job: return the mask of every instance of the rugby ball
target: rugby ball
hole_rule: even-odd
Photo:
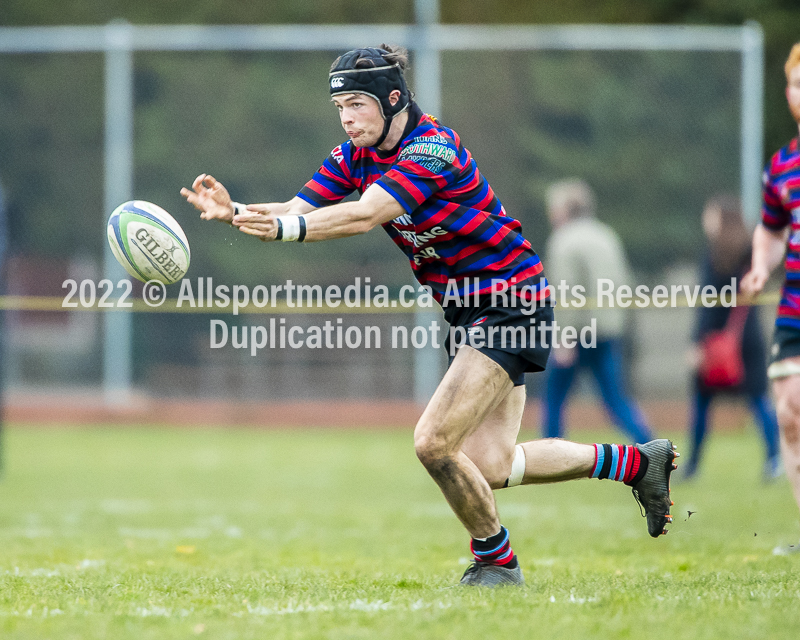
[[[185,276],[190,262],[190,250],[186,236],[177,221],[162,208],[150,202],[134,200],[122,204],[113,211],[108,221],[107,236],[112,252],[117,260],[130,275],[143,282],[157,280],[165,284],[172,284]]]

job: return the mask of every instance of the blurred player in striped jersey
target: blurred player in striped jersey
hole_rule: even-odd
[[[319,241],[362,234],[380,225],[408,258],[415,276],[442,306],[451,328],[460,328],[470,342],[455,350],[445,341],[452,363],[417,424],[414,437],[417,455],[472,538],[474,561],[460,581],[466,585],[524,584],[521,569],[497,513],[493,489],[590,477],[625,482],[645,508],[649,533],[657,538],[670,520],[669,478],[675,455],[671,442],[661,439],[642,445],[581,444],[553,439],[515,444],[525,403],[524,373],[544,370],[550,350],[554,313],[541,262],[515,219],[508,216],[457,133],[420,110],[405,83],[406,51],[384,46],[350,51],[335,60],[329,75],[330,95],[349,140],[334,149],[311,179],[290,202],[244,205],[232,202],[226,189],[212,177],[202,173],[182,195],[208,219],[222,220],[264,241]],[[492,331],[518,330],[517,340],[491,342]],[[495,304],[490,292],[509,289],[502,303]],[[340,202],[355,190],[361,195],[358,201]],[[541,339],[529,339],[531,327],[540,328]]]
[[[741,289],[746,295],[753,296],[761,292],[771,272],[782,262],[785,250],[785,278],[778,310],[768,376],[773,382],[785,469],[800,507],[800,159],[799,136],[793,140],[773,155],[764,171],[762,221],[754,232],[751,270],[742,278]],[[800,128],[800,43],[794,45],[785,64],[787,82],[786,96],[791,114]],[[774,551],[779,554],[791,551],[800,551],[800,543],[787,548],[777,547]]]

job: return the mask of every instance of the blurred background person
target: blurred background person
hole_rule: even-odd
[[[690,361],[694,368],[690,432],[692,441],[692,449],[684,477],[689,478],[696,474],[701,459],[708,426],[708,414],[713,399],[722,393],[744,394],[763,436],[766,454],[763,476],[765,480],[771,480],[781,475],[778,426],[774,408],[768,395],[766,362],[767,356],[757,307],[742,306],[732,307],[698,305],[694,338],[695,345],[690,355]],[[750,265],[750,234],[743,220],[740,199],[731,195],[718,195],[707,202],[702,214],[702,226],[707,242],[706,254],[703,260],[700,281],[701,288],[710,284],[717,291],[730,284],[733,277],[738,282]],[[724,331],[737,351],[728,357],[734,375],[716,374],[713,370],[716,357],[711,342]]]
[[[626,310],[619,307],[594,309],[598,279],[610,279],[615,287],[630,283],[630,269],[620,238],[612,228],[596,219],[596,199],[593,191],[585,181],[573,178],[551,184],[546,193],[547,212],[553,230],[546,248],[546,263],[550,282],[556,286],[563,280],[570,289],[579,285],[583,287],[587,302],[582,308],[569,307],[560,303],[556,310],[556,320],[561,327],[572,326],[579,330],[590,325],[594,317],[596,324],[596,347],[588,348],[578,345],[572,348],[559,347],[553,350],[548,368],[543,411],[543,433],[546,438],[564,437],[563,412],[566,400],[579,369],[589,369],[597,382],[604,405],[613,423],[630,436],[634,443],[648,442],[654,437],[638,407],[627,393],[623,372],[623,337],[625,329]]]

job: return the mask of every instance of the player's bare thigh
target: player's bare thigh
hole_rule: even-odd
[[[461,449],[466,441],[502,404],[513,388],[513,384],[505,370],[487,356],[468,346],[460,348],[420,419],[415,430],[415,447],[424,464],[426,458],[436,458],[453,454]]]
[[[780,360],[777,364],[791,374],[773,379],[773,390],[775,395],[778,418],[784,440],[790,448],[800,452],[800,356]]]
[[[525,408],[526,395],[525,386],[518,386],[513,388],[472,434],[464,442],[462,450],[478,468],[493,490],[503,487],[510,474],[515,452],[515,446],[518,438],[522,416]]]

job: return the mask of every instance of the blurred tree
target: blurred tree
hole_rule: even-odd
[[[736,54],[577,52],[446,54],[446,121],[462,133],[511,215],[522,219],[532,243],[538,248],[549,231],[542,197],[549,182],[575,174],[588,180],[598,192],[600,216],[618,229],[629,248],[637,270],[656,271],[679,260],[692,260],[700,247],[698,213],[708,192],[738,188],[738,135],[738,121],[739,63]],[[464,92],[477,68],[483,73],[479,108]]]

